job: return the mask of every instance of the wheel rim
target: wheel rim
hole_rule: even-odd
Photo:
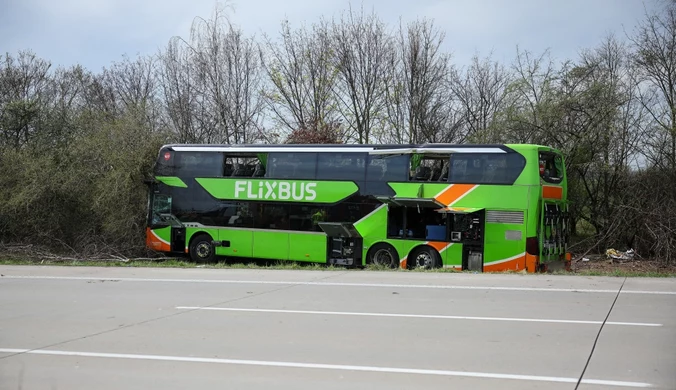
[[[199,258],[204,259],[209,257],[211,252],[211,246],[209,243],[205,242],[200,242],[196,247],[196,253]]]
[[[390,266],[393,264],[394,260],[391,253],[386,249],[378,249],[374,255],[374,263],[377,265],[383,265]]]
[[[415,260],[415,263],[417,267],[422,268],[432,268],[434,265],[434,260],[431,254],[427,252],[422,252],[417,255],[417,256]]]

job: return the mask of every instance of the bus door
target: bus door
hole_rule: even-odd
[[[161,193],[158,187],[161,185],[157,183],[147,183],[149,188],[148,203],[148,219],[147,223],[148,229],[146,233],[146,243],[149,248],[169,252],[184,252],[185,242],[185,227],[172,213],[173,198],[171,194]]]

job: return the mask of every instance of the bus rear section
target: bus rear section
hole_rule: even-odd
[[[366,261],[391,265],[393,256],[401,268],[411,268],[435,266],[460,270],[483,272],[522,271],[527,268],[526,241],[528,231],[535,236],[532,222],[528,219],[530,194],[539,189],[539,180],[535,174],[528,174],[529,168],[537,166],[537,159],[530,156],[534,146],[530,145],[510,146],[461,147],[429,149],[415,148],[411,153],[411,177],[407,183],[389,183],[395,192],[390,196],[379,197],[387,208],[377,214],[383,222],[373,226],[386,225],[386,231],[365,233]],[[442,174],[440,180],[434,180],[434,176],[422,172],[434,172],[435,166]],[[376,152],[397,154],[397,150]]]
[[[530,208],[537,216],[533,222],[536,228],[534,237],[529,237],[527,244],[527,255],[536,257],[538,267],[538,271],[550,271],[563,269],[570,270],[570,263],[571,259],[568,247],[571,232],[567,185],[567,176],[564,159],[560,151],[550,148],[541,147],[537,149],[538,173],[540,184],[537,199],[532,199],[534,207]]]

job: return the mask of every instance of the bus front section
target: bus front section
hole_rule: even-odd
[[[155,167],[153,180],[147,181],[148,189],[148,199],[146,229],[146,247],[152,251],[171,253],[185,253],[186,228],[173,212],[174,193],[176,189],[186,187],[182,180],[172,175],[174,169],[173,162],[173,152],[164,148],[160,153]]]

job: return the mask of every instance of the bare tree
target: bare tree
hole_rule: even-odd
[[[517,49],[516,58],[512,66],[513,78],[507,88],[504,108],[499,115],[499,122],[504,131],[501,136],[501,141],[506,142],[529,143],[545,143],[550,142],[546,138],[556,119],[555,109],[558,96],[562,70],[556,68],[547,51],[538,56],[534,56],[530,52]]]
[[[464,132],[463,140],[479,141],[483,142],[492,140],[496,136],[489,133],[498,113],[505,107],[506,89],[510,81],[510,75],[507,69],[489,57],[482,60],[478,56],[474,56],[470,65],[464,74],[456,71],[450,84],[454,97],[459,103],[462,111]]]
[[[177,135],[177,142],[193,143],[210,140],[213,126],[209,123],[207,117],[201,116],[200,113],[207,113],[203,98],[198,87],[195,72],[192,64],[193,58],[191,50],[184,47],[178,38],[171,40],[165,50],[161,53],[160,58],[161,65],[160,74],[162,93],[167,114]]]
[[[0,58],[0,142],[13,147],[18,148],[29,142],[41,130],[41,115],[50,81],[49,71],[52,66],[49,62],[39,58],[33,53],[29,51],[21,51],[16,58],[8,54]]]
[[[152,128],[158,127],[162,118],[158,98],[157,61],[156,57],[138,56],[134,61],[125,55],[122,61],[113,63],[109,68],[103,70],[102,80],[108,90],[113,92],[115,96],[115,101],[121,111],[133,113],[143,119]]]
[[[369,143],[372,139],[372,132],[382,130],[385,113],[385,88],[387,77],[389,76],[388,67],[392,62],[392,58],[395,54],[393,39],[386,29],[386,25],[373,13],[365,15],[363,9],[358,14],[350,8],[348,12],[342,16],[339,22],[334,21],[332,29],[332,36],[335,65],[339,73],[339,81],[333,89],[347,126],[352,133],[352,138],[358,143]]]
[[[446,35],[435,26],[431,20],[418,20],[405,26],[400,25],[397,47],[397,56],[393,58],[388,66],[391,73],[386,79],[385,87],[387,120],[391,133],[389,138],[398,143],[449,142],[455,140],[454,131],[457,127],[455,120],[452,96],[447,87],[451,69],[450,55],[441,52],[441,46]]]
[[[642,127],[645,117],[645,112],[640,102],[637,85],[633,81],[632,74],[635,69],[631,66],[628,48],[611,35],[598,47],[583,54],[579,65],[571,69],[565,81],[572,89],[562,104],[564,116],[558,129],[570,162],[571,177],[579,183],[578,208],[581,216],[594,226],[599,234],[606,235],[616,219],[616,214],[626,192],[621,189],[626,183],[630,166],[638,158],[639,143],[644,134]]]
[[[232,144],[254,142],[262,137],[263,103],[261,91],[263,82],[263,74],[257,47],[253,38],[245,37],[242,30],[232,25],[221,8],[216,8],[213,17],[209,20],[197,18],[193,24],[190,41],[175,37],[161,55],[161,75],[163,94],[169,116],[182,142],[228,143]]]
[[[263,102],[261,92],[263,75],[256,44],[253,39],[245,37],[242,30],[233,26],[221,9],[217,8],[213,17],[209,20],[198,18],[193,28],[191,48],[194,52],[194,59],[200,88],[214,114],[214,120],[217,126],[216,141],[226,143],[248,143],[260,137]]]
[[[653,129],[648,140],[648,156],[653,164],[670,169],[676,169],[676,3],[672,2],[665,6],[661,13],[646,16],[645,20],[639,23],[636,33],[631,39],[634,45],[635,51],[634,59],[646,88],[642,92],[644,105],[653,119]]]
[[[326,124],[336,124],[339,119],[333,92],[337,72],[331,57],[331,40],[328,22],[323,21],[313,25],[309,31],[305,26],[293,31],[288,21],[283,21],[280,33],[280,41],[276,43],[269,38],[265,39],[265,51],[261,51],[266,72],[271,83],[271,87],[266,96],[268,104],[271,109],[278,124],[290,131],[302,128],[308,130],[319,128]]]
[[[87,99],[87,91],[90,87],[94,79],[91,73],[78,64],[69,68],[57,68],[50,79],[45,114],[47,126],[41,141],[43,146],[57,147],[64,146],[72,141],[74,137],[91,130],[82,123],[89,103]]]

